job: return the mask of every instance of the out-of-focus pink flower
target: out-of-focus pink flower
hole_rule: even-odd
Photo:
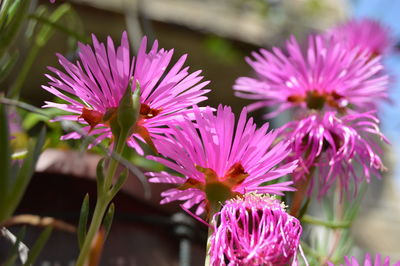
[[[296,39],[292,37],[286,44],[287,51],[285,52],[278,48],[273,48],[271,52],[261,48],[260,53],[252,52],[254,59],[246,58],[247,63],[254,69],[257,75],[256,77],[240,77],[234,86],[235,95],[258,101],[249,105],[249,111],[263,107],[272,107],[277,106],[276,110],[265,117],[272,117],[288,108],[299,107],[315,110],[337,110],[344,113],[349,109],[360,111],[375,109],[379,100],[387,98],[388,76],[381,71],[383,67],[379,56],[371,58],[368,52],[361,50],[357,47],[353,49],[349,49],[341,42],[333,38],[327,38],[323,36],[310,36],[306,53],[303,53]]]
[[[343,42],[351,49],[358,48],[362,51],[366,51],[370,56],[374,57],[379,55],[383,55],[389,52],[393,47],[395,43],[390,33],[390,30],[378,21],[371,19],[366,18],[362,19],[353,19],[336,27],[329,32],[328,31],[328,36],[332,36],[339,41]]]
[[[346,256],[344,258],[344,264],[341,264],[341,266],[400,266],[400,261],[397,262],[393,264],[390,264],[390,257],[388,256],[384,258],[383,263],[382,260],[381,254],[376,254],[375,259],[371,258],[370,254],[367,253],[365,256],[364,262],[359,263],[355,257],[350,258]],[[334,266],[334,264],[330,262],[327,264],[330,266]]]
[[[350,115],[346,115],[340,118],[336,116],[335,112],[320,113],[316,112],[301,119],[292,121],[283,126],[280,133],[283,137],[289,139],[293,153],[291,157],[295,159],[299,159],[299,168],[294,171],[293,177],[295,182],[303,178],[308,174],[314,174],[318,178],[310,179],[309,194],[315,184],[319,189],[319,196],[325,195],[331,186],[338,181],[343,191],[348,191],[352,179],[357,189],[357,184],[365,180],[369,183],[371,172],[380,178],[379,170],[385,169],[379,156],[382,152],[376,141],[377,137],[382,140],[387,141],[378,128],[378,119],[374,116],[374,112],[370,112]],[[357,165],[361,166],[362,173],[358,174],[356,170]]]
[[[203,77],[198,75],[202,72],[198,70],[190,75],[188,71],[189,67],[183,67],[187,55],[182,56],[172,67],[168,69],[173,54],[173,50],[158,49],[158,42],[155,41],[150,51],[146,52],[147,41],[146,37],[143,38],[136,58],[131,56],[126,32],[124,32],[121,41],[121,45],[115,49],[113,40],[109,37],[106,44],[100,43],[93,34],[93,47],[79,43],[79,54],[80,60],[74,64],[58,53],[59,63],[65,69],[65,73],[52,67],[48,67],[55,75],[45,75],[50,79],[49,86],[43,86],[43,88],[68,103],[65,104],[46,102],[45,107],[55,107],[75,114],[56,118],[55,120],[72,120],[88,125],[82,129],[92,135],[97,135],[96,144],[106,138],[110,138],[112,134],[109,125],[110,120],[115,114],[121,99],[130,81],[133,81],[133,90],[137,82],[140,86],[140,118],[136,125],[134,134],[127,141],[128,145],[136,149],[139,153],[143,153],[135,138],[151,142],[152,135],[164,132],[163,128],[167,125],[178,115],[187,112],[189,107],[206,99],[203,95],[209,91],[202,88],[209,82],[200,82]],[[75,139],[81,137],[80,133],[74,132],[61,137],[64,139]],[[72,98],[71,95],[76,97],[79,99]]]
[[[17,112],[14,108],[7,108],[8,123],[9,129],[9,136],[10,134],[11,138],[15,138],[15,134],[22,132],[21,121],[21,119]]]
[[[296,264],[296,255],[299,244],[302,228],[298,219],[286,213],[283,204],[277,200],[268,196],[263,196],[251,194],[247,194],[242,198],[231,199],[225,203],[220,212],[216,214],[213,218],[215,224],[214,231],[211,238],[211,247],[209,252],[211,265],[274,265],[278,266],[283,265]]]
[[[156,136],[155,143],[160,154],[171,160],[153,156],[147,157],[165,165],[183,176],[183,177],[165,172],[155,173],[147,173],[151,182],[176,184],[180,187],[170,189],[162,193],[163,199],[162,204],[177,200],[184,201],[183,208],[190,208],[198,204],[196,215],[200,215],[205,209],[216,207],[212,204],[220,204],[233,197],[249,192],[280,194],[284,191],[294,190],[290,187],[292,181],[270,184],[263,186],[264,182],[273,181],[293,171],[297,165],[297,161],[292,161],[286,164],[278,166],[290,152],[287,142],[274,143],[277,137],[277,132],[271,131],[267,134],[268,124],[264,124],[260,129],[256,129],[253,119],[246,120],[247,110],[243,109],[235,128],[235,117],[230,108],[219,105],[216,116],[209,106],[203,110],[194,107],[194,123],[189,120],[178,121],[172,126],[166,137]]]

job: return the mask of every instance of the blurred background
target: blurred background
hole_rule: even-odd
[[[309,33],[321,32],[351,17],[374,17],[392,29],[394,38],[398,41],[400,36],[400,2],[389,0],[167,0],[83,0],[57,1],[53,5],[46,0],[37,1],[31,0],[31,9],[43,4],[50,10],[55,10],[60,4],[69,4],[72,13],[59,21],[62,27],[55,31],[44,48],[35,50],[36,58],[22,86],[22,100],[39,107],[46,101],[54,97],[40,87],[48,82],[44,75],[47,66],[59,67],[55,53],[61,53],[71,60],[76,60],[76,41],[90,42],[90,33],[95,34],[99,40],[104,41],[110,36],[118,44],[122,31],[128,30],[132,49],[136,50],[143,35],[147,35],[151,42],[157,38],[161,47],[175,50],[173,61],[188,53],[187,63],[193,72],[201,68],[206,79],[211,81],[209,99],[205,104],[215,107],[219,104],[230,105],[236,113],[251,102],[234,96],[232,86],[238,77],[253,75],[243,58],[261,47],[281,46],[291,34],[303,41]],[[152,198],[144,198],[141,184],[132,177],[116,200],[117,216],[103,254],[103,265],[178,265],[179,261],[186,261],[190,265],[202,265],[206,230],[201,224],[180,213],[178,206],[171,204],[164,208],[158,206],[160,187],[152,187]],[[400,192],[400,144],[399,137],[400,97],[399,86],[397,82],[400,71],[399,55],[395,53],[388,57],[386,63],[393,77],[393,85],[390,91],[392,102],[384,105],[380,111],[383,130],[392,143],[385,147],[385,163],[388,169],[381,181],[374,179],[369,187],[358,218],[352,232],[355,242],[354,255],[379,252],[400,260]],[[94,204],[95,192],[95,167],[100,157],[95,152],[87,153],[76,151],[54,139],[53,147],[42,155],[35,175],[18,212],[54,217],[73,224],[77,222],[80,205],[85,194],[89,190]],[[72,265],[78,250],[75,235],[62,229],[53,234],[37,265]],[[22,51],[20,65],[32,54],[33,47],[31,42],[19,41],[14,44]],[[43,119],[32,117],[23,126],[31,131]],[[14,71],[3,84],[7,86],[14,86],[13,82],[22,73]],[[275,127],[285,122],[289,114],[285,114],[270,122]],[[259,124],[263,124],[262,110],[252,114]],[[33,240],[39,231],[33,229],[29,234]],[[146,167],[147,162],[137,161],[139,165]],[[55,130],[62,130],[55,125],[48,125]]]

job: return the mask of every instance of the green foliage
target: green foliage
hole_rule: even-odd
[[[4,264],[4,266],[14,266],[17,259],[19,256],[20,250],[20,246],[22,243],[22,239],[24,238],[26,231],[26,227],[22,227],[22,229],[18,232],[15,243],[14,244],[11,251],[10,255],[9,255],[7,260]]]
[[[107,237],[110,231],[113,220],[114,215],[115,211],[115,207],[114,203],[111,203],[109,206],[104,218],[103,223],[103,225],[105,229],[105,238]]]
[[[58,29],[69,34],[75,38],[80,38],[79,36],[77,37],[75,33],[74,35],[72,30],[65,29],[65,27],[57,24],[62,18],[70,13],[72,9],[69,4],[63,4],[59,6],[51,13],[43,6],[37,9],[36,14],[29,17],[43,23],[34,36],[33,41],[27,56],[24,63],[21,68],[17,77],[15,80],[13,85],[9,91],[8,95],[13,98],[18,98],[22,87],[39,52],[53,35],[56,29]],[[33,35],[34,29],[39,26],[35,24],[30,24],[30,27],[28,27],[28,36]]]
[[[89,194],[86,194],[81,207],[79,221],[77,233],[78,239],[78,244],[80,249],[81,249],[87,233],[87,224],[89,213]]]
[[[29,142],[28,151],[24,161],[20,164],[17,162],[12,162],[11,155],[12,157],[9,141],[8,125],[7,116],[4,106],[0,104],[0,145],[3,147],[0,152],[0,169],[1,173],[0,180],[0,224],[10,217],[18,205],[28,185],[34,171],[36,162],[37,161],[44,143],[46,133],[44,129],[40,132],[39,136],[35,142]]]
[[[27,260],[24,264],[24,266],[28,266],[33,265],[41,251],[44,247],[48,240],[52,232],[53,228],[51,227],[46,227],[41,233],[35,242],[33,246],[29,251]]]
[[[322,205],[321,208],[323,212],[323,217],[315,217],[307,214],[302,217],[301,222],[310,226],[309,228],[311,233],[309,244],[302,243],[305,253],[310,265],[324,265],[328,260],[336,264],[341,262],[344,256],[350,252],[353,242],[350,232],[353,222],[357,215],[360,205],[365,193],[366,185],[362,184],[361,188],[355,199],[349,200],[344,199],[340,194],[340,191],[336,191],[333,195],[327,196],[321,200]]]
[[[16,37],[22,23],[27,15],[28,8],[30,1],[26,0],[4,0],[1,6],[0,13],[0,59],[5,54]]]
[[[208,36],[204,41],[204,45],[206,49],[214,58],[222,63],[229,64],[234,64],[242,60],[242,57],[239,51],[234,47],[230,41],[220,37],[212,35],[213,36]]]

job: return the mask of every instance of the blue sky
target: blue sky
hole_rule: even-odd
[[[400,139],[399,135],[400,129],[400,50],[397,54],[391,55],[384,61],[390,72],[394,77],[395,82],[390,89],[390,97],[393,103],[382,105],[379,116],[382,122],[382,130],[386,136],[390,139],[395,153],[396,153],[396,161],[393,166],[395,166],[394,173],[396,179],[396,183],[400,188]],[[396,41],[400,42],[400,1],[396,0],[352,0],[353,7],[352,12],[355,17],[369,17],[379,20],[390,28]]]

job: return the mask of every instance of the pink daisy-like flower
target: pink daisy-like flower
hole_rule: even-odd
[[[224,107],[220,105],[215,116],[211,108],[207,107],[202,111],[194,107],[194,123],[189,119],[178,121],[172,126],[166,137],[159,136],[154,140],[159,152],[170,160],[153,156],[147,157],[165,165],[183,176],[165,172],[155,173],[147,173],[151,182],[176,184],[180,187],[170,189],[161,193],[164,198],[160,203],[163,204],[178,200],[186,202],[181,207],[188,209],[198,204],[196,215],[203,213],[205,208],[214,211],[226,200],[248,192],[268,193],[281,195],[283,191],[290,191],[294,189],[290,187],[292,181],[270,184],[263,186],[264,182],[273,181],[293,171],[297,165],[297,161],[292,161],[286,164],[278,166],[290,152],[287,142],[281,142],[274,144],[278,133],[271,131],[267,134],[268,124],[264,124],[260,129],[256,129],[253,119],[246,120],[247,110],[243,109],[235,128],[235,117],[230,107]]]
[[[293,177],[295,182],[314,172],[318,176],[317,180],[311,178],[308,192],[312,193],[313,183],[318,183],[319,192],[319,196],[325,195],[334,182],[338,180],[344,191],[348,191],[351,180],[354,180],[355,186],[364,180],[370,181],[371,172],[380,178],[379,170],[385,169],[379,156],[382,152],[376,141],[376,136],[382,140],[387,141],[378,128],[378,119],[374,116],[374,112],[370,112],[358,114],[348,115],[338,118],[334,112],[318,113],[315,112],[302,119],[289,122],[280,129],[281,136],[286,137],[291,143],[291,147],[293,150],[292,158],[299,159],[299,163],[300,167],[294,172]],[[361,166],[362,174],[357,174],[356,165]]]
[[[275,199],[268,196],[263,196],[252,194],[248,194],[241,198],[231,199],[225,203],[221,210],[212,218],[215,224],[214,231],[211,237],[211,246],[209,252],[211,265],[228,265],[232,266],[241,265],[272,265],[276,266],[293,264],[297,264],[296,256],[299,245],[302,228],[299,220],[287,213],[282,203]]]
[[[272,53],[262,48],[259,53],[252,52],[254,59],[246,58],[247,63],[256,71],[257,77],[239,77],[233,87],[237,96],[258,101],[249,106],[249,111],[259,108],[269,106],[269,107],[278,106],[276,110],[265,117],[272,117],[288,108],[299,107],[316,110],[326,109],[344,112],[349,109],[364,110],[375,109],[377,103],[381,99],[387,99],[388,76],[381,71],[383,67],[379,56],[371,59],[368,53],[357,48],[349,49],[342,43],[332,38],[327,38],[323,36],[310,36],[306,53],[304,54],[294,36],[286,43],[287,55],[280,48],[273,48]]]
[[[80,60],[74,64],[61,55],[57,55],[61,66],[65,69],[65,73],[54,68],[48,67],[56,76],[46,75],[50,80],[49,86],[41,86],[46,90],[68,103],[64,104],[47,102],[44,107],[55,107],[75,114],[56,118],[55,120],[72,120],[88,125],[82,129],[92,135],[96,135],[97,139],[94,144],[112,136],[109,124],[119,105],[121,99],[132,79],[134,89],[137,82],[140,87],[140,117],[135,127],[135,132],[127,141],[128,145],[136,149],[139,153],[143,153],[135,138],[143,139],[150,144],[152,135],[164,132],[163,127],[178,115],[188,110],[187,108],[206,99],[203,95],[210,90],[201,89],[209,82],[200,82],[203,77],[198,75],[202,72],[198,71],[188,74],[189,67],[183,67],[187,55],[183,56],[167,71],[174,50],[158,49],[158,42],[155,41],[150,51],[146,53],[147,38],[143,37],[137,56],[131,59],[127,33],[123,32],[121,44],[116,50],[112,40],[109,36],[106,44],[100,43],[93,34],[93,47],[79,43],[79,54]],[[75,131],[62,137],[62,139],[81,138],[80,134]],[[70,97],[71,95],[76,96],[78,100]]]
[[[328,36],[332,36],[338,40],[344,42],[350,49],[357,48],[367,52],[370,56],[374,57],[379,55],[383,55],[389,52],[394,45],[394,41],[390,34],[390,30],[378,21],[371,19],[364,18],[359,20],[353,19],[331,30],[328,34]]]
[[[371,258],[370,254],[367,253],[365,256],[364,263],[359,263],[355,257],[350,258],[346,256],[344,258],[344,264],[341,264],[341,266],[400,266],[400,261],[397,262],[393,264],[390,264],[390,257],[388,256],[384,258],[383,263],[382,261],[381,254],[376,254],[375,259]],[[334,264],[330,262],[328,262],[328,266],[334,266]]]

